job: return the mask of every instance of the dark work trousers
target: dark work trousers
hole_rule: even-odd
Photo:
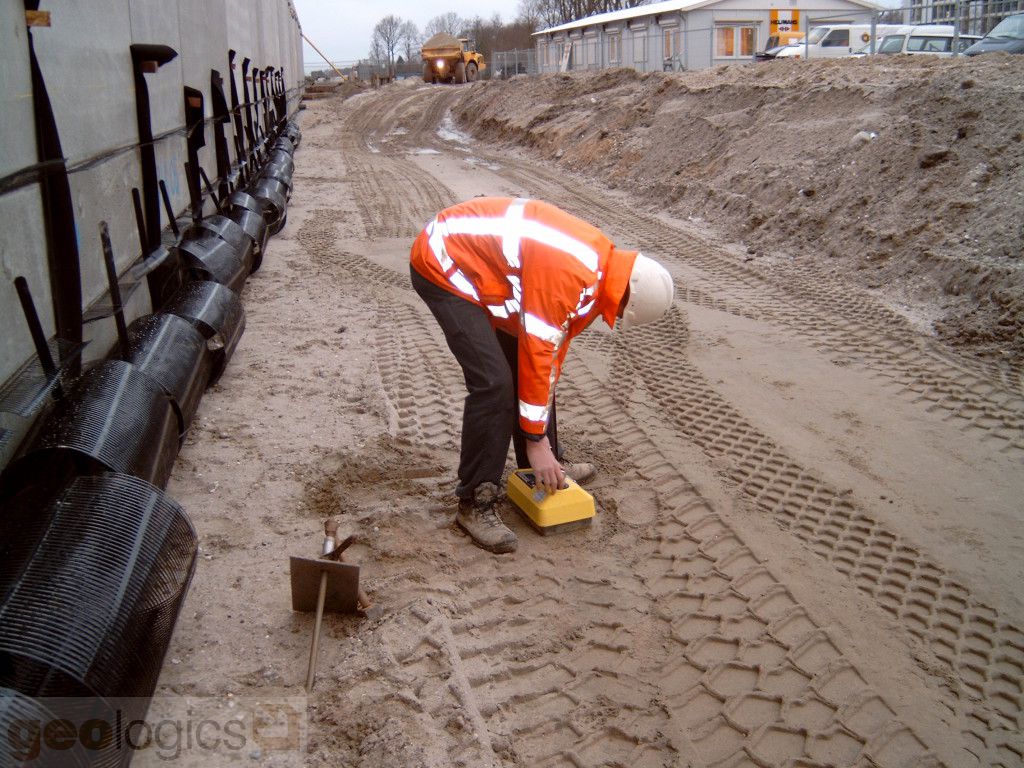
[[[487,310],[435,285],[411,268],[411,279],[414,289],[427,305],[442,329],[449,347],[463,371],[467,394],[464,403],[457,496],[471,499],[476,488],[487,481],[499,485],[507,457],[510,438],[514,441],[517,467],[529,467],[524,439],[517,428],[517,338],[492,328]],[[555,408],[553,401],[546,434],[556,456],[560,459]]]

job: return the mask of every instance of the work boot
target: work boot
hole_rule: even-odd
[[[565,475],[577,483],[581,484],[594,478],[597,473],[597,469],[594,464],[585,462],[579,463],[567,463],[563,465],[563,470]]]
[[[484,483],[476,489],[474,499],[460,499],[456,520],[457,524],[466,531],[478,546],[494,553],[508,553],[516,550],[518,541],[516,534],[503,523],[498,514],[496,508],[499,502],[498,488],[493,483]]]

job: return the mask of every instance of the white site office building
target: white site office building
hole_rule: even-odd
[[[866,24],[883,7],[867,0],[789,0],[784,5],[772,0],[667,0],[661,2],[595,15],[535,32],[538,68],[541,73],[627,66],[642,71],[653,71],[708,68],[722,64],[753,60],[754,53],[765,48],[771,36],[788,31],[804,31],[812,26],[841,23]]]

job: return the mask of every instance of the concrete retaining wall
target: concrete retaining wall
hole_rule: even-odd
[[[303,73],[300,27],[291,0],[91,0],[87,3],[64,0],[46,4],[51,26],[26,27],[24,4],[13,0],[0,0],[0,178],[0,309],[0,384],[8,382],[35,354],[13,283],[18,275],[27,279],[47,337],[57,334],[52,289],[56,268],[50,265],[40,184],[35,181],[13,183],[11,176],[38,163],[29,48],[30,34],[52,107],[64,156],[69,167],[83,309],[106,300],[107,284],[98,232],[100,221],[108,222],[119,273],[142,256],[130,192],[142,183],[133,63],[129,45],[158,44],[173,48],[178,56],[144,78],[148,87],[158,176],[166,182],[174,210],[180,213],[190,204],[183,163],[187,160],[184,87],[202,92],[205,145],[199,151],[200,163],[216,188],[217,174],[212,117],[211,69],[220,73],[230,109],[232,76],[243,100],[242,59],[249,58],[252,70],[271,68],[283,74],[290,113],[297,109]],[[116,336],[112,318],[84,324],[85,361],[106,357]],[[152,310],[144,281],[126,302],[128,321]],[[233,121],[224,125],[232,165],[238,164]],[[10,430],[0,401],[0,430]],[[229,66],[229,50],[237,51],[234,73]],[[203,209],[212,213],[214,205],[207,198]],[[169,222],[161,209],[161,227]]]

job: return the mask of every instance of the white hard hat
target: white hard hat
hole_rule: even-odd
[[[667,270],[657,262],[638,252],[629,280],[629,292],[619,326],[624,329],[658,320],[672,305],[674,295],[673,280]]]

